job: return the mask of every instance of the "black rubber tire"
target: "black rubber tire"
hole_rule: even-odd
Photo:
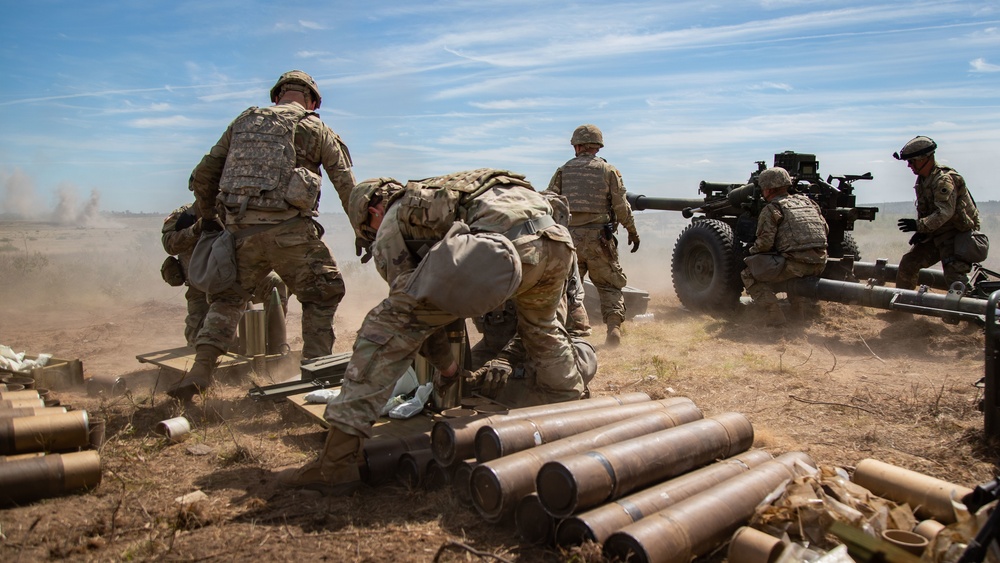
[[[843,245],[844,255],[850,254],[854,256],[854,261],[859,262],[863,261],[858,243],[856,241],[851,233],[845,233],[844,236]]]
[[[730,311],[738,304],[743,288],[739,275],[741,269],[733,248],[733,234],[731,228],[724,222],[712,219],[701,219],[693,222],[681,232],[675,244],[672,257],[671,270],[674,289],[682,305],[692,310],[705,312]]]

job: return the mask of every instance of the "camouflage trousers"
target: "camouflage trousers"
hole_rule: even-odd
[[[186,344],[190,347],[195,347],[197,336],[201,329],[210,307],[207,296],[204,292],[189,285],[185,295],[187,303],[187,315],[185,319],[185,328],[184,332]],[[270,271],[261,281],[253,294],[253,303],[264,303],[265,314],[269,316],[271,304],[269,297],[274,289],[277,289],[283,313],[287,311],[287,305],[288,293],[287,288],[278,275]]]
[[[943,234],[935,236],[931,239],[911,246],[910,250],[901,257],[898,268],[895,284],[897,288],[914,290],[917,286],[920,269],[929,267],[940,261],[945,279],[949,287],[956,281],[960,281],[968,287],[969,281],[967,274],[971,271],[971,264],[963,261],[954,256],[955,238],[958,233],[954,230]]]
[[[825,263],[813,264],[805,263],[792,260],[786,260],[784,268],[776,279],[764,282],[754,279],[747,267],[741,273],[741,278],[748,293],[756,304],[767,305],[777,304],[776,291],[783,291],[782,282],[793,279],[820,275],[825,268]]]
[[[253,293],[273,269],[302,305],[303,360],[331,354],[335,338],[333,323],[335,312],[345,293],[344,280],[329,249],[321,239],[320,227],[312,220],[304,217],[237,240],[236,253],[239,285],[248,293]],[[197,338],[197,345],[207,344],[225,350],[233,340],[245,306],[245,300],[233,289],[209,296],[210,308]]]
[[[380,409],[388,399],[397,380],[405,372],[422,349],[433,365],[440,368],[451,363],[450,347],[428,347],[423,344],[433,336],[442,334],[442,328],[457,319],[450,314],[418,302],[404,291],[405,284],[394,283],[389,296],[367,314],[359,331],[345,375],[340,394],[328,403],[324,416],[332,426],[350,434],[369,438]],[[557,309],[565,291],[565,282],[572,263],[573,249],[567,244],[542,237],[514,243],[522,260],[522,280],[513,297],[517,311],[517,330],[523,341],[526,353],[537,369],[536,389],[547,403],[579,399],[585,388],[582,376],[577,370],[574,351],[567,332],[557,318]]]
[[[583,227],[571,227],[570,229],[576,250],[580,277],[588,276],[598,291],[602,320],[610,326],[618,326],[626,319],[625,303],[621,289],[627,285],[627,278],[619,262],[616,240],[604,240],[601,228]]]
[[[527,355],[520,337],[514,337],[498,356],[508,361],[512,367],[513,371],[506,384],[501,390],[496,399],[499,403],[519,408],[557,402],[549,400],[548,393],[543,389],[538,389],[537,370]],[[586,387],[596,374],[598,367],[598,360],[595,347],[583,338],[571,337],[571,343],[575,352],[575,362],[577,370],[583,379]]]

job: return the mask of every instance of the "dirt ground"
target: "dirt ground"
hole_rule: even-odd
[[[346,499],[278,488],[273,477],[276,468],[307,462],[321,446],[324,432],[287,403],[249,400],[247,381],[228,381],[211,389],[205,402],[184,413],[194,423],[188,441],[171,445],[153,430],[157,422],[183,413],[181,408],[160,392],[150,393],[158,371],[138,362],[135,355],[183,345],[184,293],[159,281],[158,218],[112,218],[106,228],[84,229],[12,222],[0,224],[0,343],[21,351],[82,359],[87,376],[106,383],[125,377],[130,393],[89,395],[82,389],[57,393],[61,401],[107,420],[106,441],[100,451],[104,479],[94,490],[0,510],[0,560],[237,560],[430,561],[440,552],[440,561],[537,561],[596,560],[592,554],[519,544],[513,524],[491,525],[447,490],[429,491],[393,484],[366,488]],[[599,346],[600,369],[591,387],[596,396],[643,390],[653,397],[688,396],[708,416],[730,411],[743,412],[754,425],[756,447],[774,454],[803,450],[819,464],[852,467],[864,458],[874,458],[970,487],[994,478],[999,454],[984,442],[982,415],[975,407],[982,394],[973,384],[983,375],[983,330],[970,324],[949,325],[930,317],[890,324],[882,311],[824,302],[822,318],[813,324],[767,329],[743,313],[725,320],[682,309],[669,286],[669,255],[678,224],[647,223],[641,253],[624,259],[631,285],[649,290],[652,319],[627,324],[622,346],[611,354]],[[349,243],[326,235],[347,276],[349,294],[337,316],[337,351],[349,350],[363,313],[383,295],[385,286],[369,267],[359,266]],[[301,346],[298,306],[293,301],[287,325],[293,349]],[[200,489],[208,499],[185,508],[174,499]],[[598,324],[591,342],[603,344],[603,327]],[[722,561],[724,551],[708,558]]]

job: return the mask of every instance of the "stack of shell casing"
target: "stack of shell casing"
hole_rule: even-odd
[[[0,504],[5,505],[24,503],[94,487],[101,482],[101,466],[98,452],[90,449],[90,422],[87,412],[83,410],[68,411],[63,407],[44,407],[41,397],[33,390],[0,391]]]

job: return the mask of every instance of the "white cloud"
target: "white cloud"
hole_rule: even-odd
[[[158,118],[144,118],[132,120],[128,122],[129,126],[142,129],[155,128],[180,128],[197,127],[205,124],[182,115],[174,115],[174,116]]]
[[[970,62],[970,66],[972,67],[972,72],[987,73],[996,72],[1000,71],[1000,65],[988,63],[984,58],[978,58]]]

